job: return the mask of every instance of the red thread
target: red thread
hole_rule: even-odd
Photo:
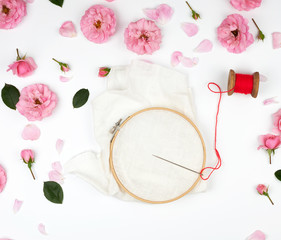
[[[222,91],[219,85],[213,82],[208,83],[208,88],[211,92],[220,94],[219,95],[219,99],[217,107],[216,119],[215,124],[215,130],[214,149],[218,160],[215,167],[206,167],[201,170],[201,174],[200,176],[202,180],[208,180],[214,171],[219,169],[221,167],[221,163],[222,161],[219,152],[217,148],[217,130],[218,118],[220,107],[221,100],[222,96],[223,93],[227,93],[233,91],[238,93],[249,94],[252,92],[253,88],[253,76],[251,75],[240,74],[236,74],[236,80],[234,88],[231,89],[226,91]],[[203,177],[203,172],[207,169],[211,169],[211,171],[208,175],[207,177]],[[213,84],[216,88],[217,87],[218,91],[213,90],[209,87]]]
[[[252,92],[253,88],[253,75],[240,74],[236,74],[236,80],[234,90],[234,92],[245,94],[250,94]]]

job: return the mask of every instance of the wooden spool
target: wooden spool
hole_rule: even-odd
[[[231,69],[229,72],[228,82],[228,94],[229,96],[233,94],[234,93],[234,88],[236,83],[236,75],[235,71]],[[259,76],[259,72],[255,72],[253,75],[253,88],[251,94],[253,98],[256,98],[258,94],[259,86],[260,77]],[[232,91],[229,91],[229,90],[233,89]]]

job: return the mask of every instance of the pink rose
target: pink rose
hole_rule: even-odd
[[[109,8],[105,7],[101,5],[94,5],[88,9],[85,13],[85,14],[81,19],[80,23],[81,29],[84,35],[88,40],[93,42],[96,43],[103,43],[107,41],[108,41],[109,37],[113,35],[115,33],[116,21],[115,15],[113,11]]]
[[[109,73],[111,69],[107,67],[102,67],[99,69],[99,73],[98,76],[101,77],[106,77]]]
[[[11,29],[16,27],[22,20],[22,19],[26,14],[26,2],[22,0],[0,0],[0,29]]]
[[[19,100],[16,106],[19,112],[24,116],[30,121],[42,120],[42,119],[51,115],[57,103],[57,98],[56,94],[51,91],[46,85],[42,84],[34,84],[26,87],[22,89]]]
[[[273,206],[274,204],[270,197],[269,196],[268,191],[268,187],[264,186],[266,185],[260,184],[256,187],[256,189],[260,195],[264,195],[264,196],[268,197],[268,198],[272,204]]]
[[[151,54],[155,51],[159,49],[162,37],[161,35],[161,31],[156,25],[153,21],[142,18],[136,22],[133,22],[129,24],[125,31],[124,35],[125,39],[125,43],[128,49],[140,55],[147,54]]]
[[[275,150],[279,147],[281,143],[280,138],[280,136],[273,135],[271,134],[266,134],[268,135],[263,135],[259,136],[259,140],[261,144],[258,148],[258,150],[262,148],[263,149],[265,149],[268,153],[269,157],[269,161],[271,165],[271,157],[272,153],[273,155],[275,154]]]
[[[25,149],[21,151],[21,157],[24,162],[27,163],[31,162],[32,164],[34,161],[34,152],[30,149]]]
[[[6,173],[4,169],[0,164],[0,193],[2,192],[6,184],[7,180],[7,178]]]
[[[255,8],[259,7],[261,4],[262,0],[230,0],[231,5],[238,10],[241,11],[243,10],[248,11]]]
[[[27,58],[16,61],[8,66],[10,68],[6,71],[8,71],[12,70],[13,74],[18,76],[19,77],[25,77],[30,76],[37,67],[37,66],[32,57],[27,57]]]
[[[227,48],[228,51],[234,53],[240,53],[246,50],[247,47],[251,45],[254,41],[253,35],[249,32],[248,21],[240,15],[238,14],[234,14],[227,16],[227,17],[221,24],[217,29],[218,40],[219,40],[223,47]]]
[[[32,169],[32,165],[34,162],[34,152],[30,149],[25,149],[21,151],[21,157],[24,162],[25,163],[26,163],[31,173],[34,180],[35,180],[35,177],[33,173],[31,167]]]

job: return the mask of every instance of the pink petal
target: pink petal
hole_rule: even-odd
[[[28,124],[28,126],[27,124],[23,130],[22,134],[22,138],[25,140],[36,140],[40,137],[41,133],[39,128],[36,125],[32,124]]]
[[[54,181],[60,184],[63,184],[64,180],[63,182],[63,175],[59,172],[55,170],[51,171],[50,171],[48,175],[49,175],[49,179],[50,181]]]
[[[259,74],[260,77],[260,81],[263,82],[267,82],[268,80],[269,79],[265,76],[261,74]]]
[[[268,105],[273,103],[277,103],[279,102],[274,99],[277,97],[273,97],[271,98],[265,99],[263,102],[264,105]]]
[[[272,39],[273,49],[276,49],[281,48],[281,32],[275,32],[273,33],[272,34]]]
[[[250,235],[247,239],[248,240],[265,240],[266,238],[265,234],[261,231],[259,230],[256,231]]]
[[[70,77],[60,76],[60,81],[63,82],[68,82],[71,78]]]
[[[199,45],[194,49],[194,51],[199,52],[210,52],[212,50],[213,46],[212,42],[210,40],[206,39],[202,41],[201,41]]]
[[[16,198],[14,204],[13,209],[14,213],[17,213],[20,209],[23,203],[24,202],[17,199]]]
[[[108,2],[113,2],[115,0],[105,0]]]
[[[77,35],[77,33],[74,25],[72,21],[67,21],[63,23],[59,30],[60,35],[64,36],[65,37],[70,37],[70,38],[78,36]]]
[[[35,1],[33,0],[27,0],[28,3],[33,3]]]
[[[198,64],[199,59],[197,58],[192,58],[192,59],[187,57],[183,57],[181,60],[181,64],[184,66],[189,68],[194,66]]]
[[[190,37],[191,37],[197,34],[198,30],[198,28],[196,24],[192,23],[182,23],[181,26],[185,33]]]
[[[177,51],[176,51],[172,53],[171,60],[171,64],[173,67],[177,66],[180,62],[183,56],[183,54],[181,52]]]
[[[158,13],[159,16],[157,20],[158,23],[163,25],[167,23],[171,18],[174,12],[172,8],[168,5],[166,4],[163,4],[159,5],[156,9]]]
[[[0,164],[0,193],[3,191],[7,182],[7,175],[5,170]]]
[[[64,145],[64,141],[60,139],[58,139],[56,143],[56,149],[59,154],[60,154]]]
[[[57,162],[53,162],[52,165],[53,170],[55,170],[61,173],[62,171],[62,166],[60,162],[58,160]]]
[[[41,234],[46,235],[47,235],[45,228],[45,224],[44,226],[41,222],[38,226],[38,229]]]
[[[156,9],[144,9],[143,11],[146,16],[151,19],[156,21],[158,18],[159,17]]]
[[[13,239],[5,238],[0,238],[0,240],[11,240]]]

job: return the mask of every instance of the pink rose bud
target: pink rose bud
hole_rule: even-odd
[[[7,71],[8,71],[12,70],[13,74],[18,76],[19,77],[26,77],[31,75],[37,67],[36,63],[35,62],[32,57],[27,57],[26,59],[25,55],[23,58],[19,56],[19,53],[17,48],[17,61],[14,62],[7,67],[9,67]]]
[[[270,201],[272,204],[273,206],[274,204],[270,197],[269,196],[268,191],[268,187],[264,186],[266,185],[260,184],[256,187],[256,189],[260,195],[262,195],[267,196]]]
[[[61,62],[53,58],[51,59],[53,60],[59,64],[60,66],[61,71],[65,73],[71,70],[70,69],[70,68],[68,64],[66,63]]]
[[[31,166],[32,168],[32,163],[34,163],[34,152],[30,149],[25,149],[21,151],[21,155],[22,159],[24,162],[25,163],[28,165],[28,169],[29,168],[33,178],[35,181],[35,177],[32,171]]]
[[[266,150],[269,156],[269,161],[271,165],[271,157],[272,153],[273,155],[275,154],[275,150],[279,147],[281,143],[280,136],[269,134],[265,135],[263,135],[259,136],[259,140],[261,143],[261,144],[258,148],[258,150],[261,149],[261,148]]]
[[[111,69],[111,68],[106,67],[102,67],[99,69],[99,73],[98,76],[101,77],[106,77],[109,73]]]

